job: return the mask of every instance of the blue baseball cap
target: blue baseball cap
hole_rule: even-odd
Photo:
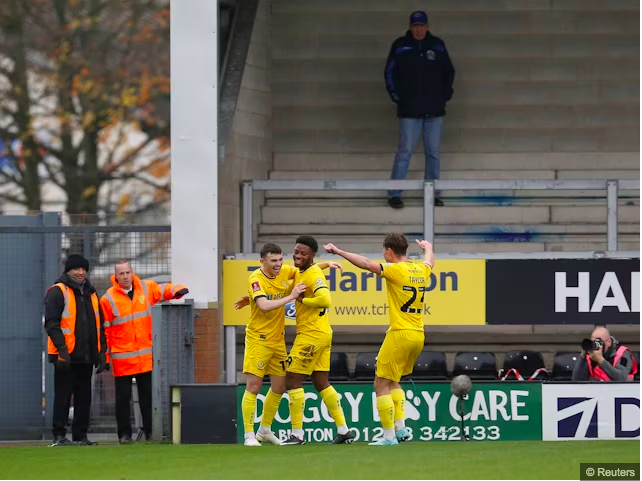
[[[410,23],[411,25],[418,24],[427,25],[428,23],[428,18],[426,13],[422,11],[416,11],[411,14],[410,19]]]

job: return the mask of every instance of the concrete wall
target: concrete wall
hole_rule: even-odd
[[[240,183],[246,179],[258,179],[267,178],[268,171],[272,168],[272,111],[271,88],[271,63],[270,50],[271,46],[270,23],[271,0],[259,0],[256,16],[238,98],[231,132],[226,145],[224,161],[219,169],[220,220],[219,225],[219,249],[222,254],[238,252],[241,246],[240,221]]]

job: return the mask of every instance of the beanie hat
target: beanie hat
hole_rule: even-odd
[[[82,255],[78,254],[72,254],[68,256],[68,257],[65,263],[65,272],[69,272],[71,270],[78,268],[83,268],[87,271],[89,271],[89,264],[88,260],[83,257]]]

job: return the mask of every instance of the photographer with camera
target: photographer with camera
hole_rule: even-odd
[[[581,345],[582,349],[581,354],[573,370],[572,381],[632,381],[638,369],[631,351],[628,347],[620,345],[616,339],[610,336],[609,331],[602,326],[594,330],[590,339],[584,339]]]

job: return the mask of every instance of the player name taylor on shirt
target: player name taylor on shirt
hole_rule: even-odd
[[[422,317],[426,285],[430,277],[431,269],[428,265],[409,261],[381,264],[381,275],[386,281],[386,286],[390,317],[390,330],[415,330],[423,332],[424,328]]]

